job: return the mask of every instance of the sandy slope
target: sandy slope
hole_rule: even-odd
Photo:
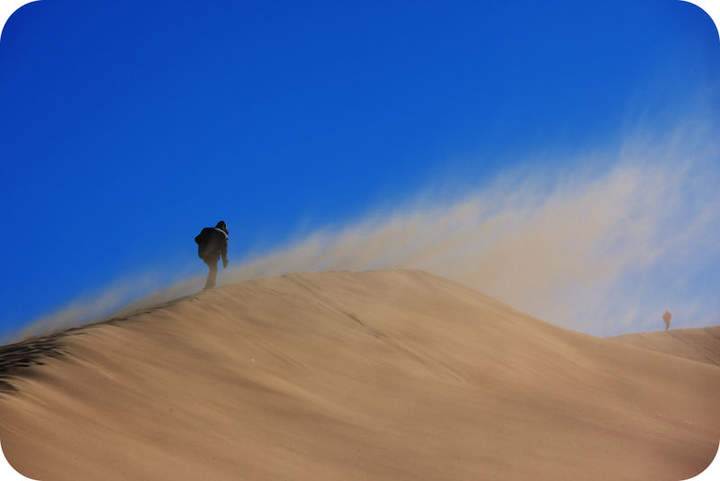
[[[667,331],[623,335],[612,338],[618,342],[685,358],[720,366],[720,325],[706,328],[688,329],[674,329]]]
[[[10,460],[26,475],[44,480],[320,480],[624,480],[676,480],[697,474],[710,462],[720,435],[720,368],[557,328],[529,317],[463,286],[428,274],[406,271],[291,275],[224,287],[121,321],[73,331],[62,338],[37,341],[33,351],[59,349],[65,355],[44,360],[44,365],[17,370],[17,360],[6,363],[6,371],[21,374],[10,382],[18,389],[0,398],[0,434]],[[26,364],[34,357],[28,346]]]

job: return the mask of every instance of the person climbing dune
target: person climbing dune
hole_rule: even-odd
[[[209,271],[204,289],[209,289],[215,287],[217,274],[218,270],[217,265],[218,260],[222,257],[223,264],[223,268],[226,268],[228,264],[227,256],[228,240],[228,230],[225,222],[221,220],[217,223],[215,227],[206,227],[195,237],[195,241],[198,245],[198,256],[207,264]]]

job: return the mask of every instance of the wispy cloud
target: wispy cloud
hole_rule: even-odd
[[[666,308],[673,312],[673,327],[703,325],[718,321],[717,295],[697,282],[697,273],[713,265],[720,268],[720,163],[715,144],[707,142],[708,136],[683,132],[659,142],[638,141],[625,145],[618,154],[580,156],[561,165],[604,165],[605,169],[592,168],[584,172],[549,172],[537,164],[502,176],[441,206],[434,203],[431,194],[388,214],[370,215],[341,227],[324,229],[263,255],[255,257],[221,274],[224,283],[291,272],[346,269],[417,268],[455,279],[547,321],[600,336],[662,327],[660,317]],[[96,301],[72,306],[43,321],[43,326],[57,325],[56,320],[102,311],[103,299],[117,300],[107,292]],[[152,298],[155,303],[193,291],[202,281],[197,278],[182,282]]]

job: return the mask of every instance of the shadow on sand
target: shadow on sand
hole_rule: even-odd
[[[94,322],[81,326],[64,329],[48,334],[33,336],[0,347],[0,393],[7,393],[17,391],[11,381],[22,376],[27,377],[33,374],[28,368],[35,366],[41,366],[45,364],[44,360],[50,358],[60,358],[64,355],[63,348],[63,338],[73,335],[81,335],[88,329],[105,325],[111,325],[127,321],[136,316],[169,307],[185,300],[192,300],[198,297],[203,291],[177,298],[162,304],[138,309],[123,315]]]

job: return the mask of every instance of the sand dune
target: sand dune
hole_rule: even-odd
[[[688,359],[720,366],[720,326],[691,329],[677,329],[647,333],[631,334],[614,337],[617,342],[677,356]]]
[[[461,285],[425,273],[410,271],[378,271],[357,273],[335,272],[284,276],[226,286],[122,319],[4,348],[0,373],[7,384],[0,400],[0,437],[9,460],[25,475],[43,480],[414,480],[680,480],[697,474],[710,462],[720,436],[720,367],[562,329],[535,319]]]

